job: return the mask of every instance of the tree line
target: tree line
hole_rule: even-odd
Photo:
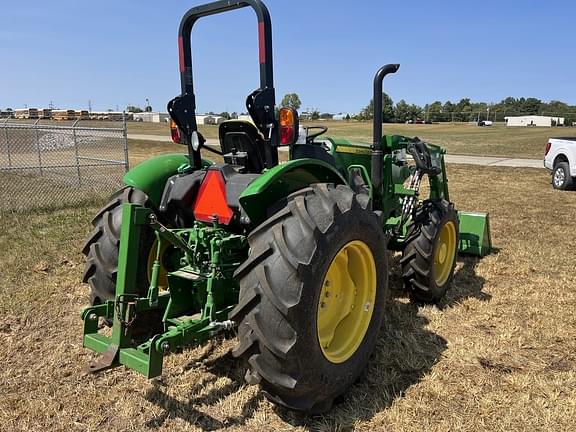
[[[537,98],[523,98],[508,97],[497,103],[474,102],[469,98],[463,98],[457,102],[448,101],[444,102],[437,101],[421,106],[409,103],[402,99],[395,104],[389,94],[383,93],[383,122],[388,123],[400,123],[420,121],[427,122],[466,122],[487,120],[498,121],[504,121],[506,116],[531,115],[546,115],[556,117],[564,117],[566,126],[576,122],[576,105],[570,105],[560,101],[544,102]],[[346,119],[367,120],[373,120],[374,104],[372,98],[368,105],[361,110],[358,114],[351,117],[347,114]],[[294,108],[298,110],[301,106],[301,101],[297,93],[287,93],[282,99],[280,105]],[[323,119],[330,119],[333,115],[313,110],[309,115],[312,120]],[[230,113],[226,112],[219,113],[209,112],[210,115],[218,115],[228,119],[238,118],[238,113],[234,112]],[[146,106],[143,110],[134,106],[128,106],[126,111],[131,112],[153,111],[150,106]]]
[[[456,121],[463,122],[489,120],[496,121],[504,121],[505,116],[530,115],[545,115],[565,118],[565,124],[569,125],[576,121],[576,105],[570,105],[560,101],[545,102],[536,98],[520,98],[508,97],[497,103],[475,102],[468,98],[463,98],[457,103],[450,101],[443,102],[437,101],[422,107],[415,104],[410,104],[402,99],[395,104],[389,95],[383,92],[383,121],[389,123],[403,123],[413,121],[445,122]],[[373,116],[373,100],[371,99],[368,105],[355,117],[359,120],[371,120]]]

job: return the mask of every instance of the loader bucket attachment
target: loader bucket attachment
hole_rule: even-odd
[[[482,257],[488,255],[492,249],[492,245],[490,232],[489,217],[489,213],[473,212],[459,212],[459,230],[460,234],[459,251],[461,254],[474,255]]]

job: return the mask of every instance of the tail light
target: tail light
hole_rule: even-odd
[[[296,110],[292,108],[285,108],[280,109],[279,113],[280,133],[280,145],[291,145],[295,143],[298,138],[298,132],[299,128],[298,119],[298,115]]]
[[[228,225],[233,216],[233,211],[228,207],[226,193],[225,182],[221,172],[216,170],[208,170],[200,188],[199,192],[194,205],[194,216],[196,220],[204,222],[212,222],[216,221],[221,224]]]
[[[181,141],[180,131],[174,120],[171,119],[170,122],[171,137],[173,142],[180,145]]]
[[[545,156],[547,155],[551,147],[551,142],[549,142],[546,144],[545,151]]]

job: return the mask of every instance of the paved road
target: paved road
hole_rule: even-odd
[[[543,168],[543,159],[524,159],[504,157],[486,157],[478,156],[452,155],[448,154],[446,157],[446,162],[454,164],[466,164],[486,166],[507,167],[541,168]],[[172,142],[170,137],[161,135],[128,134],[129,139],[147,140],[165,142]],[[218,146],[218,140],[214,139],[208,139],[206,144],[213,146]],[[286,151],[287,150],[286,146],[280,149]]]
[[[448,154],[445,158],[447,163],[460,164],[466,164],[488,166],[511,167],[542,168],[544,169],[543,160],[539,159],[525,159],[501,157],[484,157],[478,156],[452,155]]]
[[[159,135],[139,134],[135,134],[129,133],[128,136],[129,139],[142,140],[148,141],[167,142],[172,142],[172,141],[171,137],[163,135]]]

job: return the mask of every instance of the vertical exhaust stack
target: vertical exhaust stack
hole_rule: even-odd
[[[374,192],[373,199],[373,209],[377,210],[381,208],[382,198],[383,194],[382,187],[383,181],[382,177],[383,173],[383,168],[382,133],[383,125],[382,106],[383,80],[386,75],[397,72],[401,64],[387,64],[378,70],[374,78],[373,103],[374,101],[373,139],[371,169],[372,184]]]

